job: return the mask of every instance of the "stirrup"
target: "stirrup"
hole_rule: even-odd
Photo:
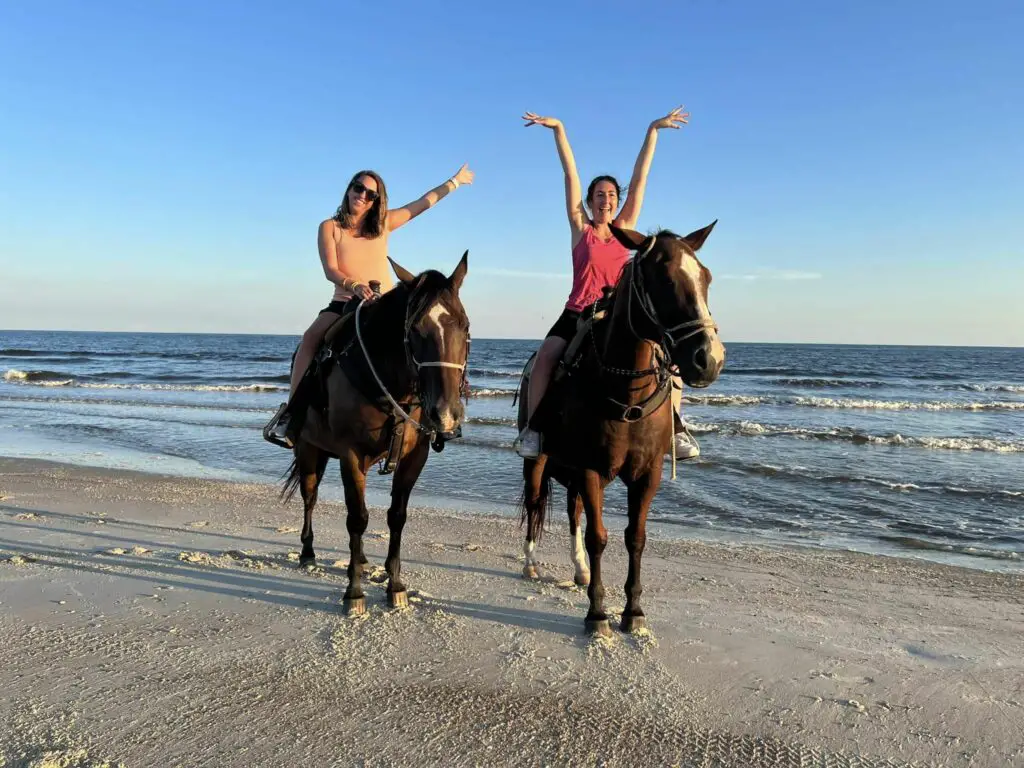
[[[270,421],[266,425],[263,429],[263,437],[267,441],[290,450],[294,448],[294,444],[290,437],[286,434],[280,435],[276,433],[276,429],[287,412],[288,403],[286,402],[281,404],[278,410]]]

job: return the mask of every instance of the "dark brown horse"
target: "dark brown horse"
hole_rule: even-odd
[[[392,502],[386,515],[391,537],[385,565],[389,578],[387,593],[391,606],[407,606],[406,589],[400,578],[400,548],[409,497],[426,461],[431,444],[438,450],[459,432],[464,410],[462,398],[469,345],[469,322],[458,293],[467,272],[468,252],[449,278],[432,269],[416,276],[391,262],[400,282],[376,301],[361,304],[318,359],[321,370],[302,385],[312,391],[303,399],[308,405],[296,409],[294,461],[282,493],[287,500],[299,489],[304,505],[301,564],[314,564],[312,516],[319,485],[330,457],[340,459],[350,541],[349,582],[344,598],[347,613],[365,613],[365,598],[360,581],[365,560],[362,539],[369,517],[365,501],[366,474],[375,462],[398,457],[392,487]],[[403,429],[393,441],[396,426]]]
[[[600,559],[609,537],[602,519],[604,488],[617,477],[628,487],[628,521],[624,534],[629,560],[621,627],[625,632],[642,629],[646,621],[640,605],[641,586],[640,571],[649,506],[660,484],[663,461],[674,431],[669,393],[671,364],[677,366],[683,381],[691,387],[706,387],[715,381],[724,363],[725,353],[706,302],[712,275],[696,256],[715,223],[683,237],[664,231],[650,237],[612,227],[615,239],[637,254],[629,261],[608,300],[607,317],[595,322],[576,359],[567,361],[550,388],[534,420],[542,435],[542,453],[536,460],[524,459],[524,518],[527,524],[524,575],[536,579],[535,543],[542,531],[552,478],[566,487],[577,584],[589,584],[590,605],[585,624],[589,632],[609,634]],[[583,559],[579,522],[581,504],[587,519],[585,542],[590,568]],[[529,365],[523,383],[523,402],[527,401]],[[525,411],[520,410],[520,430],[525,424]]]

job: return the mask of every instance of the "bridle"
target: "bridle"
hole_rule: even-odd
[[[595,323],[591,323],[590,334],[596,361],[602,372],[629,379],[637,379],[655,375],[659,379],[653,393],[639,404],[628,405],[607,397],[608,402],[616,409],[622,409],[621,419],[625,421],[637,421],[661,402],[666,387],[670,385],[670,371],[666,361],[671,365],[671,350],[680,343],[709,329],[717,330],[717,326],[711,317],[687,321],[671,326],[666,326],[659,317],[654,303],[644,285],[642,273],[638,266],[652,250],[658,236],[650,236],[630,262],[629,285],[627,296],[627,322],[631,333],[639,341],[648,343],[655,347],[653,367],[643,369],[616,368],[605,364],[598,348],[594,327]],[[633,318],[633,306],[635,300],[660,337],[656,342],[637,332]]]
[[[658,316],[656,308],[643,284],[642,272],[637,268],[640,263],[652,250],[657,240],[657,236],[651,235],[644,246],[631,261],[630,270],[630,290],[628,296],[627,314],[630,330],[638,340],[645,340],[634,328],[632,308],[634,297],[646,316],[661,336],[660,345],[666,354],[673,348],[682,342],[708,329],[718,330],[717,325],[710,316],[680,323],[673,326],[666,326]],[[681,331],[688,331],[676,339],[675,334]]]
[[[414,305],[415,289],[407,299],[404,328],[403,343],[409,368],[415,370],[413,390],[415,395],[419,393],[419,371],[423,368],[450,368],[458,370],[462,373],[461,392],[465,397],[468,393],[466,383],[466,368],[469,352],[469,340],[467,339],[466,361],[461,364],[444,361],[418,361],[412,350],[410,338],[413,327],[425,313],[426,308],[413,315],[410,310]],[[375,368],[362,335],[361,314],[365,302],[361,302],[356,306],[355,323],[356,336],[365,361],[373,378],[391,407],[396,419],[411,424],[417,431],[430,436],[436,435],[437,430],[425,426],[414,419],[390,393]]]

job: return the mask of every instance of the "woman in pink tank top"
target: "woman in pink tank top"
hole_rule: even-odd
[[[565,309],[549,331],[540,348],[531,374],[529,392],[529,413],[532,418],[546,391],[552,373],[566,347],[573,337],[581,311],[602,296],[603,287],[616,284],[622,268],[629,258],[629,253],[612,235],[608,224],[635,230],[642,205],[648,174],[654,154],[658,130],[666,128],[677,129],[688,122],[689,114],[679,108],[650,124],[633,170],[625,203],[619,211],[621,188],[614,177],[606,175],[596,177],[589,185],[584,203],[574,157],[563,126],[558,119],[528,112],[523,116],[527,126],[539,125],[552,129],[564,174],[566,210],[571,232],[573,284]],[[515,442],[516,451],[524,458],[536,458],[541,450],[539,433],[528,423]]]

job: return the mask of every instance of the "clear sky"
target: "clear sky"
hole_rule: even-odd
[[[864,0],[853,2],[698,0],[667,2],[283,2],[170,0],[107,2],[0,3],[0,328],[299,333],[331,297],[316,252],[316,226],[333,212],[350,174],[366,166],[382,173],[394,205],[413,200],[469,161],[478,179],[392,236],[391,255],[409,269],[453,268],[464,249],[470,249],[470,272],[463,292],[475,336],[538,338],[559,313],[570,287],[570,259],[559,166],[549,130],[520,127],[524,109],[563,119],[584,180],[607,171],[627,180],[648,123],[682,102],[692,114],[690,126],[661,134],[639,228],[688,231],[720,219],[701,256],[716,275],[710,301],[725,340],[1024,345],[1024,3]]]

